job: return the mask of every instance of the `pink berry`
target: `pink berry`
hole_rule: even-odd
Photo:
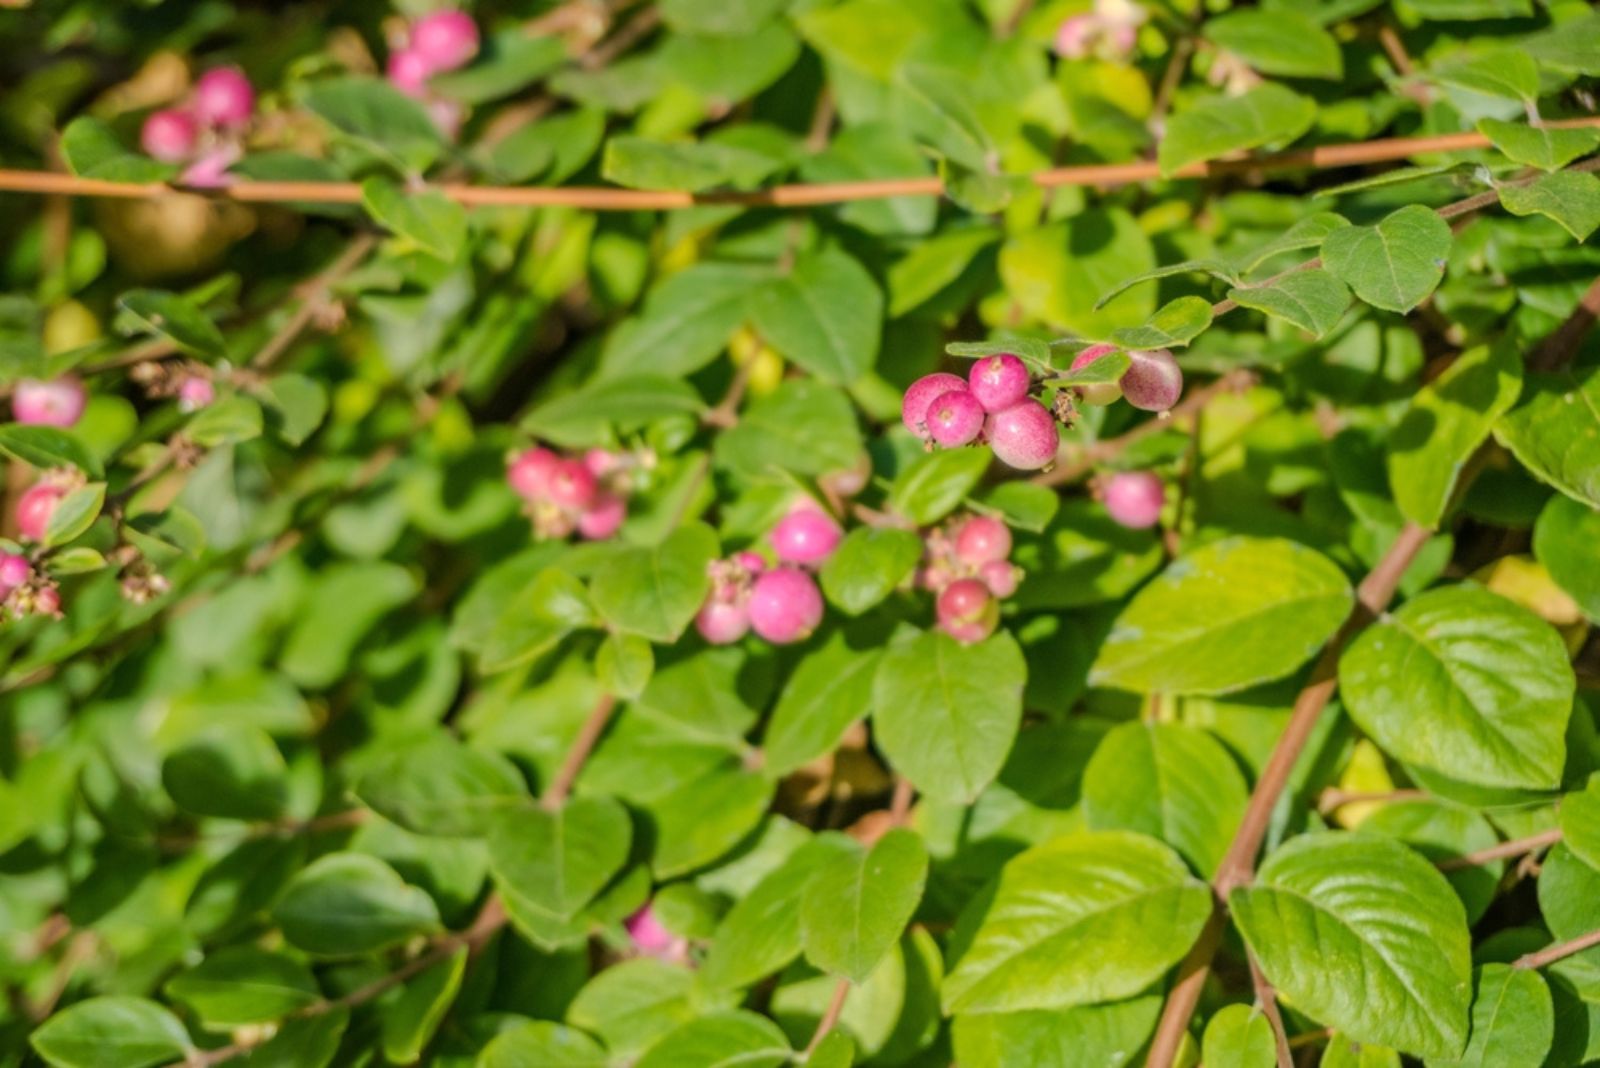
[[[466,64],[477,54],[479,46],[479,30],[470,16],[460,11],[447,10],[432,13],[417,20],[411,27],[409,45],[426,63],[432,72],[442,72],[456,69]]]
[[[972,394],[987,412],[1001,411],[1019,402],[1028,395],[1030,376],[1025,365],[1017,356],[1010,354],[996,354],[976,360],[969,373],[969,387]]]
[[[1012,407],[988,417],[987,436],[996,456],[1011,467],[1023,470],[1036,470],[1049,465],[1055,458],[1060,441],[1058,424],[1050,412],[1035,400],[1027,399]]]
[[[595,498],[593,505],[579,516],[577,523],[578,532],[584,538],[590,540],[603,540],[615,534],[626,518],[626,504],[622,497],[601,490]]]
[[[531,501],[545,498],[549,491],[550,481],[561,460],[557,454],[547,448],[537,447],[523,451],[514,458],[508,467],[507,480],[512,489],[520,496]]]
[[[1012,535],[1004,523],[991,517],[978,515],[968,518],[960,527],[955,538],[955,553],[958,560],[971,567],[978,567],[989,562],[1006,560],[1010,554],[1012,546]]]
[[[780,561],[799,564],[817,564],[829,557],[837,548],[842,537],[841,528],[834,520],[811,503],[807,502],[793,509],[774,527],[770,537],[776,555]]]
[[[255,93],[249,80],[238,67],[221,67],[209,71],[198,79],[194,88],[192,100],[195,115],[203,124],[222,127],[235,127],[244,125],[249,119],[255,107]]]
[[[32,569],[27,559],[21,555],[0,553],[0,597],[3,597],[13,589],[26,583],[32,575]]]
[[[141,132],[141,145],[146,154],[161,162],[177,162],[187,158],[193,153],[198,135],[197,123],[192,115],[185,111],[174,109],[164,109],[153,113],[146,119]]]
[[[636,951],[641,955],[654,957],[664,960],[681,962],[687,958],[687,940],[676,935],[666,928],[655,915],[652,906],[647,904],[625,922],[625,928]]]
[[[592,448],[583,453],[583,462],[590,472],[598,478],[603,477],[617,469],[619,465],[619,459],[617,455],[609,450],[598,448]]]
[[[948,392],[966,390],[968,384],[960,376],[944,373],[935,373],[920,378],[907,389],[902,402],[902,421],[907,428],[920,439],[926,441],[931,437],[926,421],[928,409],[935,399]]]
[[[177,396],[179,407],[185,411],[193,411],[206,406],[215,400],[215,387],[210,379],[198,375],[194,375],[184,379],[178,387]]]
[[[1112,382],[1078,387],[1080,399],[1086,404],[1102,406],[1112,404],[1123,395],[1119,383]],[[1075,357],[1071,365],[1073,371],[1081,370],[1094,362],[1103,356],[1119,351],[1116,346],[1108,344],[1098,344],[1086,348]]]
[[[1182,371],[1169,350],[1154,350],[1147,352],[1134,351],[1129,353],[1131,363],[1121,380],[1122,391],[1131,405],[1142,410],[1160,412],[1170,409],[1181,398],[1183,381]]]
[[[1071,59],[1081,59],[1088,55],[1093,40],[1099,28],[1098,20],[1091,12],[1066,18],[1058,28],[1054,43],[1055,50],[1061,57]]]
[[[751,622],[749,609],[743,604],[714,597],[702,607],[695,620],[697,630],[707,642],[716,645],[730,644],[739,640],[749,631]]]
[[[228,185],[234,178],[227,171],[242,156],[236,145],[222,145],[204,153],[184,170],[180,178],[181,184],[198,188],[218,188]]]
[[[978,577],[996,598],[1008,597],[1015,593],[1019,584],[1020,570],[1006,560],[994,560],[983,564],[979,569]]]
[[[19,532],[26,539],[40,541],[44,539],[50,520],[65,491],[62,487],[52,483],[39,483],[24,491],[18,499],[16,507],[16,521]]]
[[[75,425],[83,413],[87,400],[86,389],[76,377],[68,376],[48,381],[25,379],[18,382],[14,391],[12,405],[14,418],[19,423],[45,425],[65,428]]]
[[[936,610],[939,627],[952,637],[964,643],[979,641],[989,636],[997,628],[999,613],[998,604],[987,587],[980,581],[973,579],[959,579],[945,587],[937,599]]]
[[[733,557],[734,561],[750,575],[759,575],[767,569],[766,559],[758,553],[748,550],[737,552]]]
[[[447,141],[453,142],[457,140],[462,125],[466,117],[466,108],[457,101],[438,98],[426,102],[426,108],[436,127]]]
[[[926,421],[932,440],[941,446],[954,447],[965,445],[976,439],[982,430],[986,413],[982,405],[970,391],[964,390],[943,393],[933,401],[927,410]]]
[[[389,81],[404,94],[414,97],[422,97],[426,91],[426,82],[434,70],[422,55],[410,48],[402,48],[391,53],[386,64],[386,74]]]
[[[1104,504],[1114,521],[1125,527],[1139,529],[1150,527],[1158,523],[1165,499],[1165,488],[1160,478],[1149,472],[1124,472],[1113,475],[1105,484],[1103,491]]]
[[[559,507],[577,511],[587,510],[595,500],[597,492],[597,482],[593,474],[579,460],[558,460],[552,471],[548,486],[548,498]]]
[[[34,611],[40,614],[55,616],[61,615],[61,604],[59,592],[55,587],[46,587],[37,591],[34,597]]]
[[[823,600],[815,582],[809,574],[794,568],[780,567],[757,576],[752,589],[749,604],[749,614],[752,627],[760,637],[776,644],[786,644],[807,638],[820,623],[823,615]]]

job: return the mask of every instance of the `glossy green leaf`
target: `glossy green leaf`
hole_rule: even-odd
[[[1583,789],[1565,794],[1559,812],[1563,843],[1579,860],[1600,871],[1600,774],[1590,776]]]
[[[1501,205],[1514,215],[1524,216],[1538,214],[1553,220],[1580,242],[1586,240],[1600,225],[1600,178],[1591,173],[1561,171],[1545,175],[1528,185],[1503,185],[1498,189]]]
[[[1600,508],[1600,369],[1590,368],[1580,372],[1528,373],[1519,404],[1499,419],[1494,436],[1536,477],[1578,501]]]
[[[226,1029],[283,1019],[319,1000],[322,994],[308,966],[290,957],[251,946],[228,946],[208,955],[198,965],[170,979],[164,989],[168,995],[188,1006],[208,1028]]]
[[[789,379],[769,395],[748,404],[737,426],[718,436],[713,452],[717,465],[748,478],[761,478],[782,471],[804,476],[849,469],[857,459],[861,440],[855,414],[847,397],[833,387],[808,379]]]
[[[1281,86],[1268,83],[1237,97],[1214,97],[1172,116],[1160,145],[1158,158],[1163,175],[1171,175],[1189,164],[1215,159],[1235,151],[1291,142],[1311,127],[1316,114],[1316,103]]]
[[[580,1030],[543,1020],[529,1020],[499,1033],[481,1052],[477,1061],[478,1068],[610,1068],[611,1060],[600,1045]]]
[[[890,490],[889,503],[892,509],[918,525],[931,525],[954,511],[974,488],[989,468],[992,454],[987,448],[938,449],[924,454],[910,464],[899,474]]]
[[[848,384],[870,369],[877,358],[883,315],[883,299],[876,282],[853,257],[832,249],[799,257],[791,272],[770,282],[754,294],[750,305],[753,328],[781,354],[824,380]]]
[[[1496,147],[1514,162],[1548,171],[1559,169],[1600,147],[1600,129],[1590,128],[1565,129],[1508,122],[1492,118],[1479,120],[1478,130],[1490,138]]]
[[[800,905],[801,942],[807,959],[818,968],[860,984],[865,981],[885,955],[898,942],[921,899],[928,871],[928,852],[916,832],[894,828],[869,848],[858,847],[827,858],[809,878]]]
[[[438,964],[425,970],[407,982],[398,998],[384,1010],[381,1028],[381,1042],[385,1057],[392,1063],[405,1064],[417,1061],[437,1031],[460,991],[468,959],[467,947],[460,947]]]
[[[686,375],[708,364],[727,344],[730,337],[746,318],[751,293],[770,276],[764,271],[740,265],[709,262],[692,265],[653,288],[638,315],[610,334],[603,349],[600,366],[601,377],[611,379],[638,374],[665,376]]]
[[[762,741],[767,772],[780,777],[831,751],[851,724],[864,717],[871,707],[874,678],[881,655],[876,649],[854,649],[843,632],[836,632],[821,647],[807,654],[795,668],[773,711]]]
[[[1557,584],[1571,596],[1591,620],[1600,620],[1600,570],[1594,567],[1593,547],[1600,542],[1600,509],[1583,504],[1566,496],[1556,495],[1543,507],[1534,530],[1533,553]]]
[[[1537,972],[1519,969],[1504,964],[1490,963],[1474,969],[1474,988],[1469,1043],[1460,1058],[1427,1058],[1427,1068],[1488,1068],[1502,1066],[1525,1065],[1531,1068],[1544,1064],[1554,1038],[1554,1013],[1550,993],[1543,978]]]
[[[118,303],[140,331],[169,340],[182,351],[206,360],[216,360],[226,355],[226,349],[222,333],[206,314],[188,298],[168,292],[146,289],[140,289],[123,294]]]
[[[601,170],[607,180],[635,189],[702,191],[721,186],[748,188],[757,184],[777,167],[779,161],[759,152],[716,143],[662,142],[634,136],[617,136],[606,142]]]
[[[287,767],[277,746],[264,730],[243,725],[213,727],[167,756],[161,767],[162,784],[178,806],[195,815],[241,820],[271,820],[282,815],[287,798]]]
[[[1291,273],[1269,284],[1228,290],[1227,298],[1241,306],[1262,312],[1295,326],[1317,338],[1323,337],[1339,323],[1350,304],[1350,292],[1346,285],[1327,271],[1315,269]]]
[[[1342,58],[1337,41],[1311,17],[1294,10],[1238,10],[1207,20],[1204,26],[1205,37],[1216,46],[1233,53],[1262,73],[1275,76],[1338,79],[1343,76]]]
[[[552,811],[541,807],[503,813],[493,825],[489,835],[490,870],[497,887],[506,898],[515,900],[520,911],[540,913],[556,920],[569,920],[593,900],[622,867],[628,855],[632,832],[626,809],[612,798],[578,797]]]
[[[45,425],[0,424],[0,453],[38,468],[69,467],[94,475],[101,474],[101,464],[78,437],[71,432]]]
[[[407,884],[391,867],[371,855],[343,852],[325,855],[297,872],[272,910],[273,918],[291,945],[320,956],[344,956],[374,952],[436,928],[439,914],[433,900],[421,889]]]
[[[1019,1012],[958,1014],[953,1021],[953,1038],[956,1055],[963,1068],[1005,1068],[1018,1063],[1040,1068],[1077,1068],[1084,1063],[1113,1068],[1136,1064],[1143,1044],[1154,1029],[1160,1010],[1160,997],[1142,996],[1123,1001],[1058,1010],[1040,1010]]]
[[[31,1034],[29,1040],[35,1052],[54,1068],[145,1068],[183,1060],[191,1048],[190,1039],[176,1016],[152,1000],[125,996],[93,997],[71,1005],[48,1019]]]
[[[702,1016],[669,1033],[654,1045],[635,1063],[637,1068],[672,1068],[692,1064],[709,1068],[776,1068],[791,1061],[793,1052],[783,1032],[770,1020],[746,1011],[729,1011]]]
[[[437,159],[443,147],[439,131],[423,106],[385,81],[367,77],[351,77],[318,82],[305,94],[304,105],[342,135],[406,168],[419,171]]]
[[[104,503],[106,488],[105,483],[93,482],[73,489],[58,501],[49,518],[42,543],[46,547],[55,547],[71,542],[86,532],[99,516]]]
[[[1187,296],[1178,298],[1159,309],[1143,326],[1115,330],[1112,334],[1112,341],[1125,349],[1144,350],[1185,346],[1211,325],[1213,315],[1211,303],[1199,297]]]
[[[439,733],[399,748],[373,763],[355,786],[356,797],[387,819],[419,835],[482,836],[500,814],[528,801],[526,786],[514,765],[498,755],[465,745],[449,734]]]
[[[1240,1068],[1275,1068],[1277,1063],[1275,1042],[1270,1022],[1260,1010],[1241,1004],[1233,1004],[1220,1009],[1207,1023],[1202,1040],[1202,1058],[1205,1063],[1236,1066]]]
[[[1359,298],[1379,308],[1406,313],[1430,295],[1441,280],[1452,239],[1449,225],[1429,208],[1411,204],[1392,213],[1373,226],[1353,226],[1332,231],[1322,244],[1322,262],[1329,272],[1347,284]]]
[[[410,191],[387,179],[371,178],[362,184],[363,205],[374,221],[423,250],[445,261],[454,261],[460,254],[467,236],[467,215],[462,206],[436,190]]]
[[[923,554],[922,540],[914,532],[888,527],[858,527],[846,535],[833,555],[824,563],[819,575],[822,589],[829,602],[850,615],[858,615],[878,605],[910,576]]]
[[[597,612],[614,627],[656,642],[672,642],[682,633],[701,606],[710,584],[706,569],[719,550],[715,533],[703,525],[693,524],[677,530],[658,546],[629,549],[618,553],[593,579],[589,592]]]

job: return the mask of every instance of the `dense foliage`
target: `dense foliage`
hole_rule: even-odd
[[[462,12],[431,4],[12,0],[0,19],[0,388],[9,396],[0,587],[0,1063],[115,1068],[161,1065],[821,1066],[1576,1066],[1600,1059],[1600,467],[1600,120],[1600,12],[1564,0],[488,0]]]

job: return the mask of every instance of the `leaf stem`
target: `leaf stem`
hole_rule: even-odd
[[[548,811],[555,811],[564,804],[574,783],[608,723],[616,704],[616,696],[606,693],[601,696],[581,726],[561,765],[540,800],[541,806]]]
[[[1555,944],[1538,951],[1527,954],[1519,958],[1513,963],[1513,967],[1524,969],[1536,969],[1541,968],[1600,944],[1600,930],[1595,930],[1573,939]]]

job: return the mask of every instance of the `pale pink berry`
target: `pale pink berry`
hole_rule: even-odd
[[[999,520],[989,516],[975,515],[963,521],[954,540],[955,553],[958,560],[971,567],[978,567],[989,562],[1006,560],[1010,554],[1012,546],[1012,536],[1006,525]]]
[[[596,477],[579,461],[562,459],[558,461],[552,471],[547,490],[549,499],[559,507],[579,511],[587,510],[595,500],[598,491]]]
[[[391,84],[406,95],[420,98],[426,94],[426,82],[434,70],[423,56],[411,48],[402,48],[391,53],[386,64],[386,75]]]
[[[1101,406],[1113,403],[1123,395],[1119,383],[1111,382],[1078,387],[1079,397],[1084,404]],[[1075,357],[1071,365],[1073,371],[1081,370],[1106,355],[1120,351],[1116,346],[1109,344],[1098,344],[1086,348]]]
[[[737,601],[713,597],[702,608],[695,618],[696,629],[708,643],[716,645],[730,644],[743,638],[750,628],[751,621],[748,606]]]
[[[839,497],[846,498],[852,497],[861,492],[867,485],[872,472],[871,458],[863,452],[852,467],[827,473],[819,478],[819,485],[825,490]]]
[[[161,162],[177,162],[189,157],[194,151],[198,135],[198,127],[195,119],[189,112],[176,109],[163,109],[153,113],[145,120],[141,132],[141,145],[146,154]]]
[[[969,390],[987,412],[1001,411],[1019,402],[1028,395],[1030,376],[1025,364],[1013,354],[996,354],[976,360],[969,373]]]
[[[1165,498],[1164,484],[1159,477],[1149,472],[1122,472],[1114,475],[1106,481],[1103,490],[1104,504],[1112,519],[1124,527],[1139,529],[1151,527],[1159,521]]]
[[[26,558],[20,555],[0,552],[0,599],[13,589],[26,583],[32,575],[32,567]]]
[[[194,87],[192,102],[195,115],[203,124],[222,127],[240,127],[249,120],[255,105],[255,93],[250,81],[238,67],[221,67],[209,71],[200,77]]]
[[[215,398],[215,388],[211,380],[199,375],[193,375],[184,379],[178,387],[177,396],[179,408],[184,411],[193,411],[211,404]]]
[[[952,580],[953,576],[949,568],[942,563],[933,563],[919,569],[915,577],[917,584],[923,588],[934,591],[942,590]]]
[[[15,517],[19,532],[25,539],[40,541],[44,539],[50,520],[66,491],[60,486],[53,483],[39,483],[24,491],[17,501]]]
[[[1145,352],[1135,351],[1129,353],[1131,362],[1121,381],[1123,394],[1131,405],[1142,410],[1160,412],[1169,410],[1181,398],[1183,381],[1182,372],[1170,351],[1162,349]]]
[[[1009,466],[1022,470],[1036,470],[1049,465],[1055,458],[1060,441],[1058,424],[1050,412],[1035,400],[1027,399],[1012,407],[989,417],[986,432],[995,455]]]
[[[603,448],[591,448],[583,454],[583,464],[598,478],[604,477],[617,469],[620,462],[617,454]]]
[[[1055,50],[1060,57],[1071,59],[1081,59],[1088,55],[1093,41],[1099,29],[1099,20],[1091,13],[1085,13],[1066,18],[1058,28],[1054,43]]]
[[[750,623],[757,634],[774,644],[786,644],[807,638],[821,622],[824,607],[821,593],[810,575],[795,568],[779,567],[757,576],[752,589],[749,602]]]
[[[428,66],[431,72],[442,72],[456,69],[466,64],[477,54],[479,47],[479,34],[477,26],[470,16],[461,11],[445,10],[426,15],[413,22],[410,33],[409,46]]]
[[[601,490],[596,496],[592,505],[579,516],[576,528],[582,537],[589,540],[603,540],[615,534],[626,518],[626,503],[621,497]]]
[[[14,419],[20,423],[52,426],[65,428],[75,425],[81,417],[87,402],[87,393],[81,381],[71,375],[48,381],[26,379],[19,381],[14,390],[12,405]]]
[[[520,496],[531,501],[545,498],[548,494],[550,483],[556,469],[563,462],[557,454],[547,448],[535,447],[522,452],[513,459],[507,470],[507,480],[512,489]]]
[[[975,440],[982,431],[986,414],[982,405],[970,391],[964,390],[943,393],[931,403],[927,411],[926,421],[932,440],[941,446],[954,447],[965,445]]]
[[[655,915],[652,906],[647,904],[625,922],[625,928],[636,952],[642,955],[673,962],[681,962],[687,959],[687,940],[676,935],[666,928]]]
[[[750,575],[759,575],[767,569],[767,560],[757,552],[745,550],[737,553],[733,556],[734,561]]]
[[[1008,597],[1015,593],[1018,587],[1020,578],[1020,569],[1004,560],[994,560],[983,564],[979,569],[978,577],[995,597],[1002,598]]]
[[[928,409],[935,399],[948,392],[967,390],[967,382],[957,375],[945,373],[934,373],[918,379],[907,389],[902,402],[902,422],[918,438],[927,441],[931,436],[926,420]]]
[[[41,614],[59,617],[61,613],[61,604],[59,592],[56,588],[48,586],[37,591],[34,596],[33,601],[34,611]]]
[[[232,183],[233,177],[227,170],[242,157],[237,145],[228,144],[219,146],[204,153],[184,170],[180,178],[180,184],[198,188],[220,188]]]
[[[774,527],[770,537],[776,555],[780,561],[799,564],[817,564],[829,557],[837,548],[842,537],[842,531],[838,523],[811,503],[807,502],[793,509]]]
[[[988,588],[980,581],[973,579],[959,579],[946,586],[937,599],[936,610],[939,627],[956,640],[967,643],[983,640],[992,634],[998,625],[999,611],[998,604]]]

